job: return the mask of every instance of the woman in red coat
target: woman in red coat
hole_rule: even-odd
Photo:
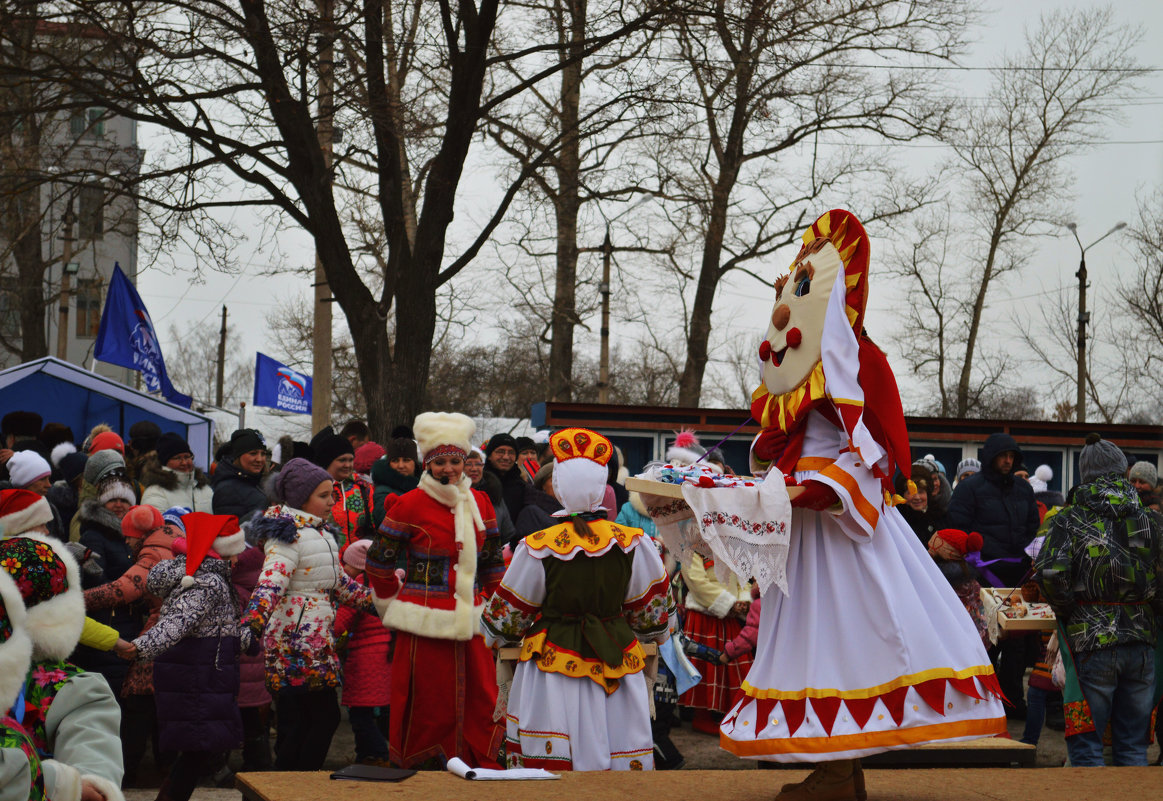
[[[403,495],[386,514],[367,557],[367,572],[384,625],[396,633],[393,660],[389,748],[392,762],[402,767],[441,767],[450,757],[459,757],[473,767],[495,768],[504,728],[493,720],[497,691],[494,659],[478,629],[483,608],[477,596],[491,597],[503,577],[504,563],[492,505],[486,494],[474,490],[462,470],[476,426],[470,418],[456,413],[425,413],[417,417],[413,427],[426,469],[417,488]]]

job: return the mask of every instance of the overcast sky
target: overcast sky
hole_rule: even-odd
[[[1163,187],[1163,59],[1158,46],[1163,40],[1163,4],[1157,0],[1119,0],[1116,5],[1120,18],[1139,27],[1144,34],[1138,55],[1141,64],[1153,70],[1143,82],[1145,92],[1125,107],[1125,124],[1109,128],[1103,143],[1072,160],[1077,198],[1072,207],[1084,245],[1095,239],[1119,221],[1134,222],[1136,215],[1136,194]],[[229,306],[230,319],[248,339],[248,349],[276,353],[264,328],[265,315],[296,293],[309,297],[309,279],[271,278],[258,276],[274,255],[255,251],[242,258],[248,266],[241,275],[225,275],[207,272],[202,283],[192,283],[189,273],[170,274],[150,267],[152,254],[141,252],[138,287],[156,323],[165,354],[171,322],[184,329],[190,322],[201,322],[215,333],[222,304]],[[1063,287],[1076,288],[1078,246],[1066,230],[1060,237],[1032,240],[1034,256],[1018,280],[1011,279],[997,290],[992,337],[1017,338],[1009,323],[1014,307],[1000,302],[1008,294],[1024,309],[1031,309]],[[1087,7],[1091,4],[1029,0],[994,5],[961,64],[970,68],[953,76],[966,95],[983,96],[989,74],[972,69],[991,66],[1002,52],[1021,50],[1023,26],[1035,23],[1040,13],[1049,9]],[[738,276],[726,282],[718,295],[717,311],[730,310],[738,320],[755,319],[754,341],[761,339],[772,298],[758,298],[754,281]],[[1093,318],[1118,312],[1103,307],[1099,290],[1117,273],[1128,268],[1128,255],[1115,236],[1089,251],[1087,261],[1093,290],[1088,299]],[[898,301],[893,289],[872,284],[867,326],[874,337],[883,341],[897,320],[891,309]],[[290,233],[279,239],[282,252],[310,264],[311,242],[305,234]],[[914,165],[931,163],[932,148],[899,148],[901,159]],[[792,260],[793,250],[770,261],[782,267]],[[906,391],[914,391],[899,365],[894,365]],[[141,146],[150,149],[150,131],[141,130]],[[873,263],[884,248],[873,240]],[[583,331],[579,346],[588,344]],[[744,408],[748,399],[740,397],[739,406]],[[512,313],[504,306],[497,313]]]

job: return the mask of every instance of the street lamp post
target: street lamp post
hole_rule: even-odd
[[[598,392],[599,390],[599,403],[608,403],[609,393],[609,353],[611,274],[611,264],[613,249],[610,233],[610,223],[652,199],[653,195],[644,195],[615,216],[607,220],[604,240],[601,249],[603,256],[603,274],[599,289],[601,297],[601,319]]]
[[[1086,359],[1086,325],[1090,321],[1086,306],[1087,270],[1085,260],[1085,252],[1103,240],[1126,226],[1126,222],[1119,222],[1106,233],[1085,247],[1081,243],[1077,233],[1077,224],[1072,222],[1066,225],[1073,235],[1080,248],[1080,265],[1076,275],[1079,280],[1077,347],[1076,423],[1084,423],[1086,416],[1086,399],[1085,390],[1087,374]]]

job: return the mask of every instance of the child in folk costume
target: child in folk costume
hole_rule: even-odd
[[[337,690],[341,683],[340,664],[333,633],[336,600],[372,612],[369,592],[341,571],[335,537],[326,529],[324,519],[333,506],[332,477],[323,469],[299,457],[286,462],[275,478],[274,489],[279,501],[253,520],[249,530],[252,537],[263,545],[265,556],[262,571],[242,618],[244,646],[251,637],[260,637],[265,653],[268,690],[276,695],[277,723],[275,769],[280,770],[317,770],[322,767],[340,719]]]
[[[740,634],[751,603],[750,589],[732,573],[724,583],[716,577],[713,560],[693,555],[682,564],[681,573],[686,586],[684,634],[693,643],[704,647],[699,651],[712,657],[715,661],[693,657],[704,679],[679,698],[679,704],[696,709],[691,728],[706,733],[717,733],[719,723],[737,694],[752,661],[750,654],[740,654],[737,659],[724,663],[717,660],[729,643]]]
[[[503,732],[493,719],[497,695],[494,660],[479,631],[483,603],[477,604],[477,595],[492,596],[504,572],[504,562],[492,504],[483,492],[474,491],[463,469],[476,426],[470,417],[454,413],[425,413],[417,417],[413,426],[425,468],[418,487],[404,494],[387,512],[367,556],[366,569],[384,625],[393,630],[396,643],[393,658],[389,748],[392,762],[403,767],[440,766],[455,755],[474,767],[498,767],[496,758]]]
[[[223,753],[242,745],[243,731],[238,705],[240,638],[238,599],[231,582],[231,565],[247,546],[235,516],[193,512],[184,516],[185,536],[173,540],[174,558],[157,563],[150,571],[147,581],[148,592],[163,599],[157,624],[133,641],[141,658],[153,661],[154,687],[161,750],[179,754],[158,794],[158,801],[188,801],[200,779],[215,772]]]
[[[563,523],[525,537],[517,547],[512,562],[482,621],[490,641],[513,643],[524,640],[508,703],[506,742],[510,766],[581,770],[637,770],[654,768],[648,685],[643,673],[644,655],[638,639],[666,641],[668,578],[657,550],[641,530],[607,522],[602,504],[612,446],[607,438],[586,429],[568,428],[549,438],[554,457],[553,486],[564,508],[556,514]]]
[[[804,782],[784,787],[778,801],[864,798],[860,756],[924,743],[991,736],[1007,731],[997,681],[973,622],[919,540],[891,504],[888,482],[896,467],[909,474],[908,440],[895,381],[885,358],[862,330],[867,295],[868,241],[861,225],[850,212],[834,210],[821,216],[804,235],[804,244],[789,273],[777,279],[775,308],[761,350],[763,385],[753,394],[752,415],[764,428],[752,444],[752,470],[761,471],[772,465],[802,487],[794,497],[786,566],[787,594],[770,590],[764,599],[755,662],[743,685],[743,694],[721,725],[721,745],[740,756],[787,762],[819,762],[817,770]]]
[[[750,656],[745,655],[735,662],[721,663],[719,659],[727,643],[739,635],[751,601],[750,590],[736,576],[730,575],[721,580],[714,568],[714,560],[693,554],[681,564],[681,574],[685,588],[683,632],[689,643],[690,653],[703,677],[702,681],[680,696],[678,704],[695,709],[692,729],[715,735],[721,720],[737,694],[751,662]],[[693,433],[682,429],[666,452],[667,462],[679,466],[705,462],[705,451]]]
[[[100,674],[86,672],[67,660],[79,641],[85,617],[79,567],[67,548],[58,540],[43,535],[28,533],[0,541],[0,566],[13,578],[27,611],[27,631],[32,643],[32,662],[10,715],[28,733],[42,761],[45,792],[50,799],[79,799],[83,793],[95,792],[109,801],[121,801],[122,755],[118,738],[120,709],[106,681]]]

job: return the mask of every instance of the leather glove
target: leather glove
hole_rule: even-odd
[[[819,511],[823,511],[834,505],[839,501],[839,497],[831,487],[821,482],[809,479],[801,484],[803,492],[791,500],[791,505],[796,508],[804,508]]]

